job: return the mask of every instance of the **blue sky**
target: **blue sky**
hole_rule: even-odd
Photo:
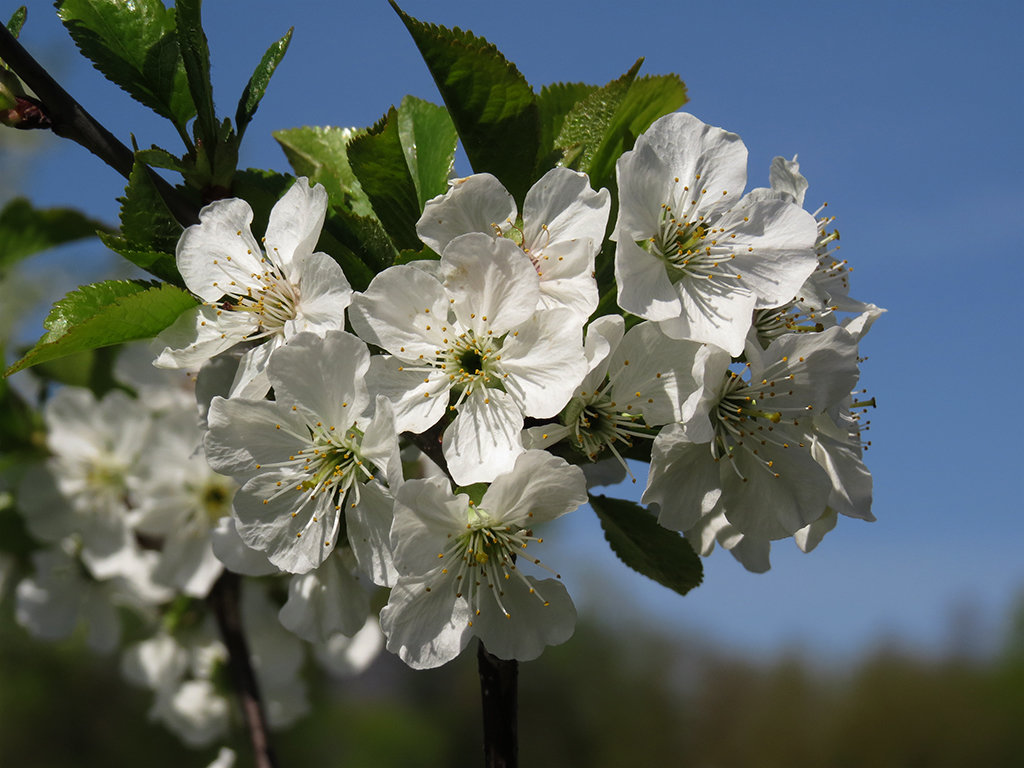
[[[1015,388],[1023,373],[1018,321],[1022,281],[1024,137],[1024,59],[1018,46],[1024,11],[1020,2],[728,2],[689,4],[654,2],[517,2],[406,0],[404,9],[423,20],[471,29],[497,45],[535,87],[557,80],[605,83],[645,55],[645,73],[678,72],[689,86],[689,112],[741,135],[750,151],[750,186],[765,186],[771,157],[797,154],[811,185],[807,204],[827,201],[842,234],[842,254],[855,266],[852,295],[889,309],[864,342],[863,383],[878,400],[867,461],[875,477],[875,524],[844,519],[812,555],[802,555],[790,541],[775,545],[771,573],[751,576],[722,551],[708,558],[706,584],[684,599],[634,577],[608,553],[595,522],[584,510],[566,525],[566,545],[543,559],[557,562],[584,611],[612,622],[638,621],[698,631],[723,644],[767,654],[796,643],[828,658],[839,658],[893,639],[933,652],[948,642],[951,610],[976,613],[983,634],[999,633],[998,619],[1024,588],[1024,452],[1016,438]],[[270,131],[299,125],[369,125],[407,93],[440,100],[413,44],[387,2],[258,2],[208,2],[204,11],[213,57],[215,94],[222,113],[233,113],[238,94],[266,46],[294,25],[294,41],[247,136],[242,165],[287,169]],[[78,58],[48,3],[33,3],[22,40],[87,108],[120,137],[176,148],[174,134]],[[113,223],[122,180],[78,147],[43,136],[40,157],[19,186],[39,205],[75,205]],[[97,248],[71,247],[39,260],[39,271],[75,273],[53,281],[54,290],[66,290],[112,264]]]

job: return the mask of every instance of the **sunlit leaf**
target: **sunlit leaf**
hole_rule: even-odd
[[[174,14],[159,0],[135,0],[129,3],[122,0],[58,0],[58,14],[82,53],[110,80],[124,89],[134,98],[161,115],[170,119],[183,130],[189,119],[196,114],[176,36]]]
[[[521,203],[532,182],[534,169],[541,143],[541,127],[538,105],[532,88],[520,72],[489,42],[468,32],[424,23],[408,15],[391,0],[391,4],[406,25],[429,69],[448,109],[474,172],[492,172]]]
[[[68,294],[54,305],[44,323],[47,332],[25,356],[6,371],[4,375],[10,375],[27,367],[82,351],[155,336],[171,324],[183,312],[197,304],[196,300],[187,292],[174,286],[141,281],[107,281],[82,287]]]
[[[246,128],[252,119],[265,93],[272,76],[286,53],[291,40],[294,28],[291,28],[282,38],[271,45],[266,51],[249,80],[238,103],[235,120],[237,132],[240,138],[244,133]]]
[[[281,146],[296,175],[306,176],[312,181],[323,184],[327,191],[332,206],[349,210],[359,216],[370,217],[374,216],[372,205],[359,183],[348,160],[347,143],[362,132],[351,128],[327,127],[303,127],[276,131],[272,134]]]
[[[417,191],[421,211],[426,201],[447,191],[447,182],[454,164],[454,156],[458,137],[452,120],[445,108],[411,96],[405,96],[398,109],[398,132],[408,168]]]
[[[417,248],[420,242],[415,230],[415,224],[420,214],[417,191],[408,167],[399,134],[398,113],[393,106],[382,119],[365,133],[352,139],[347,147],[349,163],[362,188],[368,197],[379,220],[397,248]]]

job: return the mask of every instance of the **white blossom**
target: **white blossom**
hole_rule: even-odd
[[[187,312],[157,338],[166,346],[154,362],[159,367],[196,369],[203,362],[245,341],[250,346],[242,356],[229,396],[261,398],[269,391],[265,368],[272,352],[294,335],[306,331],[319,334],[344,328],[344,311],[352,297],[350,287],[339,265],[329,255],[314,251],[325,217],[328,193],[318,184],[311,188],[305,178],[299,178],[271,212],[263,248],[251,234],[252,208],[242,199],[215,200],[200,212],[200,223],[185,230],[177,246],[177,264],[186,285],[204,303]]]
[[[746,183],[746,149],[738,136],[705,124],[687,113],[673,113],[657,120],[617,162],[620,208],[613,238],[617,242],[615,265],[619,305],[626,311],[657,322],[669,337],[717,344],[734,356],[741,355],[754,308],[776,307],[791,300],[817,263],[813,250],[817,229],[813,217],[794,204],[783,200],[739,198]]]
[[[520,567],[525,561],[544,567],[527,549],[543,541],[532,528],[576,509],[588,499],[581,470],[543,451],[529,451],[518,457],[512,472],[497,477],[476,505],[464,494],[453,495],[446,480],[435,478],[408,481],[398,490],[392,534],[400,576],[381,615],[381,626],[388,639],[387,647],[414,668],[437,667],[458,656],[473,635],[479,637],[490,652],[502,658],[528,660],[537,657],[546,646],[565,642],[574,631],[576,609],[558,576],[541,580],[525,575]]]
[[[521,220],[513,197],[493,175],[484,173],[453,180],[448,192],[427,202],[417,225],[417,232],[422,240],[439,254],[459,235],[475,232],[513,239],[531,260],[540,278],[539,308],[567,307],[585,321],[597,307],[599,296],[593,275],[595,259],[603,241],[610,208],[610,196],[606,188],[595,193],[586,174],[559,167],[549,171],[527,191]]]

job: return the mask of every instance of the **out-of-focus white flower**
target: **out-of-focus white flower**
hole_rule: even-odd
[[[140,402],[117,390],[109,392],[99,403],[88,389],[64,386],[45,404],[43,414],[47,429],[47,445],[52,455],[44,467],[30,469],[19,488],[18,497],[30,532],[41,541],[55,543],[74,533],[81,538],[81,558],[97,578],[104,579],[132,570],[137,556],[137,548],[127,522],[130,503],[130,471],[148,444],[151,420],[148,412]]]
[[[581,470],[543,451],[528,451],[518,458],[512,471],[495,479],[476,506],[465,494],[453,495],[447,481],[437,478],[407,481],[398,491],[392,535],[399,578],[381,615],[381,626],[388,639],[387,647],[414,668],[437,667],[456,657],[475,634],[491,652],[500,658],[526,660],[536,658],[546,646],[565,642],[575,629],[576,610],[563,584],[557,578],[538,580],[521,572],[520,565],[526,561],[541,565],[526,549],[543,540],[534,536],[533,527],[572,511],[588,500]]]
[[[34,575],[23,580],[17,585],[15,617],[18,623],[35,636],[49,641],[69,637],[81,625],[86,626],[86,643],[97,652],[111,652],[120,641],[120,620],[117,614],[118,606],[129,607],[143,614],[150,613],[152,606],[170,599],[170,591],[153,583],[151,575],[155,564],[155,553],[145,552],[135,554],[135,568],[125,568],[122,574],[101,582],[97,581],[87,573],[76,556],[76,545],[69,539],[53,547],[34,552],[32,556]]]
[[[254,214],[244,199],[215,200],[200,212],[200,223],[185,230],[177,246],[177,264],[187,287],[204,302],[194,310],[188,311],[157,338],[166,346],[155,362],[158,367],[198,369],[203,362],[243,342],[254,344],[242,356],[230,396],[261,398],[270,390],[265,368],[272,352],[294,335],[304,331],[322,334],[344,328],[344,312],[351,298],[351,288],[339,265],[326,254],[314,251],[325,217],[328,196],[322,185],[309,186],[307,178],[299,178],[271,212],[263,249],[249,230]]]
[[[384,639],[377,617],[371,616],[366,619],[362,628],[350,637],[340,633],[333,635],[323,643],[314,645],[314,650],[317,661],[333,675],[339,677],[350,677],[360,674],[367,669],[384,648]]]

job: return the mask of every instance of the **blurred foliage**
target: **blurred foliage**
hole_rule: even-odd
[[[1024,603],[999,657],[982,663],[959,656],[927,660],[896,650],[883,650],[840,670],[824,670],[793,656],[758,664],[727,655],[691,638],[671,640],[627,627],[613,632],[582,623],[570,643],[547,650],[540,660],[522,665],[520,676],[521,763],[532,767],[584,765],[595,768],[649,765],[790,768],[1009,766],[1024,765],[1024,743],[1018,730],[1024,715]],[[98,659],[73,643],[47,645],[31,640],[12,622],[8,600],[0,624],[0,764],[51,768],[134,764],[142,754],[151,768],[207,765],[216,749],[192,752],[145,718],[151,695],[119,680],[116,659]],[[478,690],[474,653],[468,653],[439,670],[413,672],[385,653],[363,677],[343,682],[314,674],[312,715],[276,737],[282,766],[385,768],[469,767],[481,765]],[[249,765],[243,733],[237,732],[240,766]]]

